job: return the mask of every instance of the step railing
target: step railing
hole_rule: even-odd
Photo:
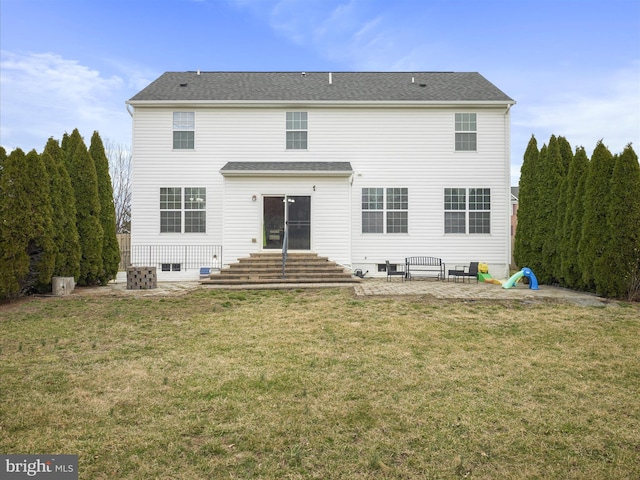
[[[288,248],[288,227],[285,222],[284,234],[282,252],[282,278],[285,279],[286,264],[287,260]]]

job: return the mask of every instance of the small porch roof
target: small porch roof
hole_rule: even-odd
[[[224,176],[323,176],[348,177],[354,173],[350,162],[229,162],[222,167],[220,173]]]

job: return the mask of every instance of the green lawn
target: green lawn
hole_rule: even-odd
[[[38,298],[0,307],[0,453],[54,453],[79,454],[80,479],[296,479],[458,478],[495,479],[640,479],[640,306],[621,303],[599,308],[556,304],[436,301],[427,297],[359,299],[348,289],[290,291],[235,291],[198,290],[180,297],[88,297]]]

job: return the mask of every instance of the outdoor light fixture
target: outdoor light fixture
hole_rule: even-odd
[[[256,194],[252,195],[252,201],[256,201],[257,200],[257,196],[255,195]]]

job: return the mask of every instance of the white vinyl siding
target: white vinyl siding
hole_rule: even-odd
[[[477,258],[489,264],[491,269],[503,268],[508,273],[510,222],[509,125],[504,106],[473,108],[476,115],[477,151],[464,156],[452,148],[454,115],[461,110],[457,106],[416,108],[335,106],[328,108],[311,105],[304,108],[313,120],[313,150],[289,150],[283,159],[283,123],[288,107],[259,107],[205,106],[194,108],[198,132],[196,150],[172,150],[172,123],[167,121],[175,109],[168,107],[135,107],[133,130],[133,155],[132,244],[180,244],[222,245],[225,264],[261,248],[261,199],[263,195],[312,195],[312,251],[344,264],[375,272],[376,265],[385,262],[400,263],[409,255],[439,256],[448,264],[465,264]],[[478,185],[491,190],[490,217],[490,235],[449,235],[444,232],[444,188],[478,186]],[[194,186],[206,188],[206,234],[160,234],[159,188]],[[304,161],[308,162],[349,161],[354,171],[351,177],[339,179],[303,177],[224,178],[219,171],[229,161]],[[362,188],[390,188],[396,185],[412,193],[406,212],[407,234],[363,234]],[[486,209],[472,212],[485,215]],[[253,132],[247,142],[247,131]]]

